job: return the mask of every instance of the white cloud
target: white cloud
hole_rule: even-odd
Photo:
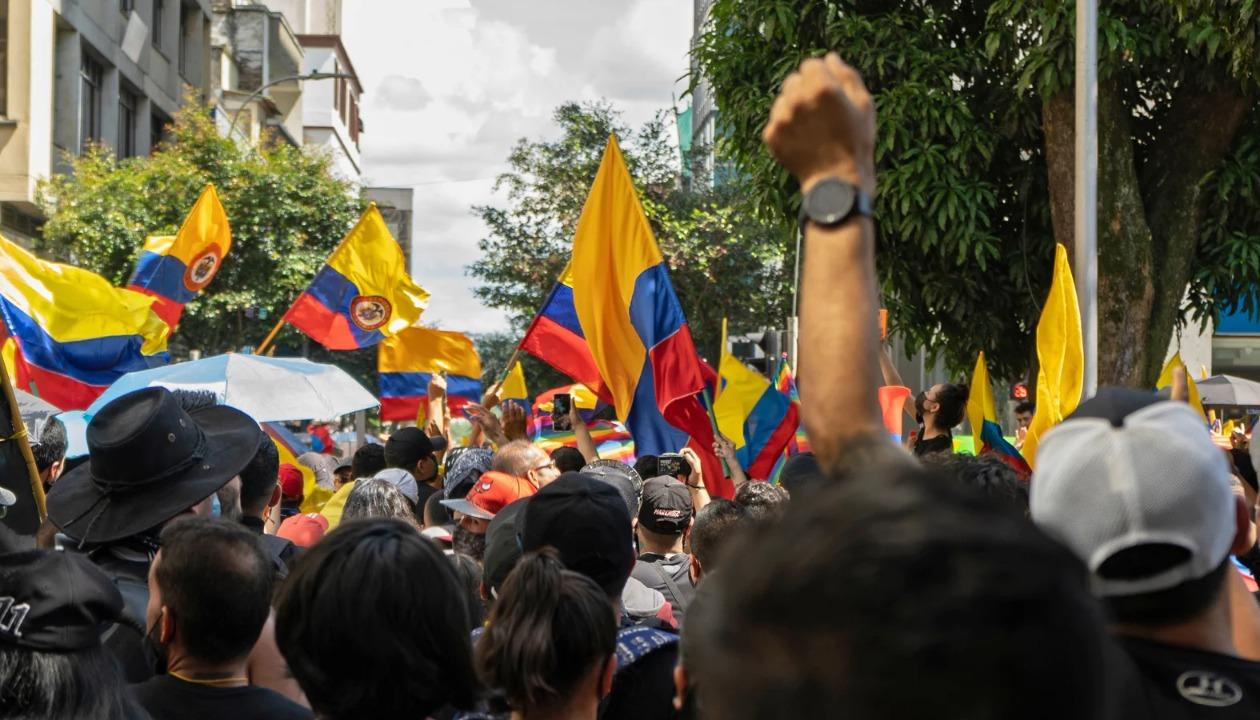
[[[482,306],[473,295],[474,280],[464,275],[464,268],[478,256],[477,243],[487,229],[470,211],[473,205],[503,204],[493,191],[493,179],[507,169],[505,159],[517,138],[555,136],[551,113],[562,101],[608,99],[625,112],[628,124],[638,125],[669,105],[676,79],[687,71],[686,51],[691,30],[691,3],[680,0],[630,0],[626,2],[553,0],[358,0],[345,14],[343,40],[364,85],[363,114],[367,129],[361,140],[365,180],[375,184],[416,187],[413,274],[434,295],[424,320],[452,329],[476,332],[506,329],[505,314]]]

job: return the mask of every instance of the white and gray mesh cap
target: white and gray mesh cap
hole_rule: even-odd
[[[1230,471],[1224,454],[1212,441],[1203,419],[1185,403],[1160,401],[1153,395],[1107,388],[1046,435],[1038,448],[1030,500],[1032,518],[1040,527],[1070,547],[1089,567],[1095,594],[1108,598],[1161,591],[1209,574],[1226,559],[1235,536],[1235,501],[1230,482]],[[1148,544],[1177,546],[1189,552],[1185,559],[1145,577],[1125,578],[1100,577],[1099,568],[1120,551]]]

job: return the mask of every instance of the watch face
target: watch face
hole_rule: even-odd
[[[806,199],[806,210],[810,220],[823,225],[829,225],[837,223],[846,218],[851,212],[855,198],[855,187],[834,178],[828,178],[816,184],[810,191]]]

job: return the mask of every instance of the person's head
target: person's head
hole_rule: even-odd
[[[298,547],[307,548],[318,542],[329,529],[329,522],[324,516],[318,513],[305,513],[290,516],[282,522],[276,532],[277,536],[288,540]]]
[[[241,519],[243,512],[241,501],[241,480],[239,476],[231,479],[215,492],[218,499],[218,515],[236,521]],[[181,407],[185,412],[190,413],[220,404],[218,398],[212,391],[202,390],[175,389],[171,391]]]
[[[1017,427],[1026,429],[1030,426],[1035,412],[1035,406],[1033,402],[1025,401],[1015,405],[1014,411]]]
[[[357,449],[351,459],[351,479],[373,477],[380,471],[386,468],[385,450],[384,446],[374,443],[368,443]]]
[[[952,717],[1093,718],[1103,698],[1104,629],[1079,560],[1025,520],[1000,511],[935,474],[913,467],[885,466],[860,477],[834,478],[832,486],[789,508],[783,523],[751,525],[727,553],[740,559],[738,571],[720,570],[700,584],[717,583],[703,622],[693,629],[705,654],[691,681],[702,692],[705,716],[736,719],[769,717],[875,717],[898,720],[936,716],[944,706]]]
[[[491,466],[491,470],[527,479],[537,488],[541,488],[552,481],[560,475],[554,460],[540,448],[524,440],[517,440],[506,444],[495,453]]]
[[[277,473],[278,477],[277,484],[280,490],[282,506],[297,508],[304,499],[304,487],[305,479],[300,469],[296,466],[289,463],[283,463],[279,465]]]
[[[68,446],[65,425],[55,417],[46,417],[35,421],[36,428],[28,428],[32,438],[31,447],[38,472],[46,490],[59,478],[63,467]]]
[[[696,720],[701,717],[703,708],[698,687],[694,681],[704,663],[707,649],[701,641],[714,631],[710,624],[711,616],[710,607],[714,602],[712,596],[718,585],[713,582],[698,583],[686,611],[687,623],[681,628],[678,650],[678,662],[674,670],[675,693],[674,706],[678,713],[679,720]]]
[[[423,430],[415,427],[407,427],[394,432],[385,443],[384,458],[388,467],[407,469],[419,483],[430,483],[437,477],[438,463],[435,454],[436,449],[433,440],[426,435]]]
[[[509,574],[515,566],[522,554],[519,536],[524,510],[531,498],[524,498],[507,506],[490,522],[485,535],[484,554],[482,561],[482,585],[481,592],[483,599],[489,601],[497,597],[499,590]]]
[[[737,490],[734,497],[735,502],[745,507],[750,518],[755,521],[775,521],[782,517],[786,510],[789,503],[790,495],[782,487],[765,482],[751,481],[742,484]]]
[[[470,489],[483,474],[491,469],[494,452],[484,448],[465,447],[452,450],[446,457],[446,467],[443,492],[444,499],[457,499],[465,497]]]
[[[997,504],[1021,516],[1028,516],[1028,486],[1021,480],[1017,471],[1009,464],[993,454],[974,456],[958,454],[943,454],[925,461],[929,463],[938,463],[946,473],[960,484],[988,497]]]
[[[657,476],[644,482],[642,504],[638,514],[637,533],[641,550],[661,554],[682,551],[683,539],[690,529],[692,520],[692,504],[690,494],[686,486],[674,477]]]
[[[456,514],[458,526],[466,531],[475,535],[484,536],[489,523],[502,508],[521,498],[533,495],[535,491],[534,486],[527,480],[521,477],[492,470],[483,474],[464,498],[444,500],[440,503]]]
[[[104,405],[87,426],[88,461],[64,474],[49,492],[47,504],[49,518],[67,535],[84,545],[103,545],[146,535],[156,542],[156,529],[180,514],[209,511],[220,489],[234,480],[256,455],[263,433],[255,421],[235,408],[213,405],[185,412],[170,391],[154,386],[123,395]]]
[[[780,486],[791,495],[800,495],[808,489],[813,489],[826,484],[827,480],[815,455],[811,452],[802,452],[791,456],[784,463],[779,480]]]
[[[456,570],[440,549],[404,522],[382,519],[344,522],[300,558],[279,596],[276,612],[276,641],[317,716],[326,719],[425,717],[448,704],[466,710],[475,700],[477,685],[472,666],[469,637],[472,627]],[[358,622],[346,608],[370,608],[370,622]],[[373,668],[371,673],[351,672],[346,668]]]
[[[352,465],[348,464],[340,464],[334,471],[334,488],[339,488],[355,479],[353,473]]]
[[[963,421],[969,392],[967,385],[947,383],[939,383],[924,391],[920,392],[915,401],[916,419],[927,428],[946,433]]]
[[[691,565],[691,575],[693,582],[698,583],[702,577],[712,573],[718,566],[724,549],[748,522],[748,512],[744,506],[734,502],[720,498],[716,498],[697,512],[690,535]]]
[[[342,513],[342,521],[359,519],[386,518],[397,519],[410,525],[414,528],[419,528],[409,502],[396,485],[385,480],[366,478],[355,481],[354,487],[346,498]]]
[[[419,501],[419,486],[415,478],[407,471],[400,468],[387,468],[375,474],[374,479],[387,482],[398,488],[411,506],[414,512],[422,509],[415,507]]]
[[[240,471],[240,503],[243,515],[262,518],[268,509],[281,501],[283,493],[278,484],[280,464],[278,450],[274,442],[264,434],[260,439],[257,451],[247,466]]]
[[[112,654],[102,646],[102,635],[108,631],[133,632],[132,628],[113,625],[125,616],[122,597],[110,578],[83,556],[75,553],[40,550],[0,553],[0,584],[5,612],[0,628],[0,711],[5,717],[22,718],[129,720],[142,715],[132,699]]]
[[[525,553],[547,546],[555,548],[567,568],[591,577],[603,589],[611,601],[619,598],[636,561],[630,537],[631,528],[630,519],[624,500],[611,485],[583,473],[571,473],[563,476],[534,495],[525,507],[520,530],[521,548]]]
[[[502,691],[511,707],[527,717],[534,713],[558,713],[568,708],[588,708],[592,714],[602,698],[610,693],[615,665],[617,619],[602,588],[588,577],[565,568],[553,549],[545,549],[525,555],[509,575],[492,610],[487,628],[478,640],[475,655],[477,671],[485,685]]]
[[[451,513],[441,502],[444,498],[442,493],[431,493],[425,502],[423,510],[422,527],[426,529],[439,526],[449,525],[453,523],[453,517]]]
[[[633,467],[639,476],[645,478],[658,476],[658,461],[659,459],[657,455],[645,454],[637,457]]]
[[[1106,387],[1041,440],[1031,492],[1031,515],[1037,524],[1071,548],[1091,570],[1094,593],[1103,599],[1117,624],[1149,628],[1192,622],[1213,622],[1210,610],[1228,601],[1223,589],[1230,553],[1245,553],[1250,532],[1249,508],[1231,491],[1229,470],[1224,454],[1214,445],[1201,418],[1185,403],[1160,401],[1152,394]]]
[[[461,553],[451,553],[448,557],[450,558],[460,585],[462,599],[467,603],[471,625],[475,627],[483,625],[486,614],[486,606],[480,594],[482,575],[482,567],[475,558]]]
[[[612,486],[622,498],[625,503],[632,522],[632,527],[637,527],[639,514],[642,503],[644,490],[644,481],[631,467],[619,461],[607,460],[597,460],[581,468],[581,472]]]
[[[254,534],[237,523],[215,518],[188,518],[169,524],[161,534],[162,546],[150,568],[148,583],[150,592],[145,621],[151,637],[164,652],[166,661],[172,665],[177,658],[213,665],[244,661],[257,640],[269,613],[275,575],[274,568]]]
[[[586,463],[586,461],[581,452],[574,448],[563,446],[557,448],[551,452],[551,458],[555,463],[557,472],[561,474],[565,472],[579,472]]]

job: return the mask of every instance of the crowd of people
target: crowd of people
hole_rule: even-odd
[[[575,409],[571,416],[579,445],[548,454],[526,441],[480,406],[472,412],[485,443],[458,449],[419,427],[404,429],[341,460],[301,458],[331,496],[320,512],[302,512],[305,468],[281,463],[276,447],[251,418],[204,395],[151,388],[119,397],[91,418],[87,460],[67,468],[64,432],[45,431],[34,446],[47,497],[48,523],[34,538],[0,528],[0,717],[66,720],[480,718],[652,720],[670,718],[1098,718],[1260,718],[1260,607],[1247,583],[1258,563],[1255,476],[1234,478],[1242,445],[1223,453],[1177,389],[1166,399],[1148,392],[1105,388],[1041,440],[1031,480],[994,456],[954,456],[951,432],[962,420],[968,388],[944,383],[922,391],[913,406],[921,427],[909,449],[894,444],[883,425],[875,393],[889,371],[879,336],[872,218],[859,210],[805,222],[799,370],[801,413],[814,450],[788,459],[777,485],[745,477],[729,444],[718,441],[737,488],[732,498],[710,498],[699,457],[639,457],[633,466],[599,458]],[[765,145],[805,191],[837,182],[854,197],[874,197],[875,112],[860,76],[835,55],[808,60],[784,82],[764,132]]]

